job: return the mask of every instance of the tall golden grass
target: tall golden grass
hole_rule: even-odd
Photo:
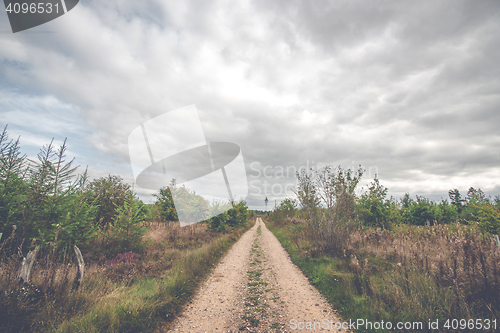
[[[94,253],[86,261],[84,285],[77,292],[73,287],[77,274],[76,259],[69,255],[59,260],[50,256],[40,256],[33,267],[29,284],[18,286],[17,273],[21,265],[17,257],[2,258],[0,265],[0,332],[46,332],[50,331],[71,332],[146,332],[153,331],[160,325],[166,325],[176,314],[182,304],[189,299],[196,288],[221,257],[249,226],[230,230],[224,233],[210,232],[205,224],[195,224],[181,228],[178,223],[171,223],[168,232],[165,223],[152,222],[147,224],[148,230],[143,237],[144,247],[143,252],[129,257],[134,259],[126,262],[115,261],[105,266],[101,259],[93,261]]]
[[[410,226],[406,225],[395,227],[392,231],[369,228],[361,228],[351,234],[347,249],[340,255],[317,254],[317,249],[310,236],[310,231],[306,223],[269,223],[271,229],[289,252],[295,262],[308,276],[313,284],[326,296],[345,318],[395,321],[425,321],[439,319],[443,325],[445,319],[500,319],[500,289],[498,273],[500,272],[500,252],[490,234],[483,233],[475,226],[460,225]]]

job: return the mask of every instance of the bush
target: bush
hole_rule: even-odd
[[[222,213],[214,216],[209,219],[209,229],[213,231],[221,232],[222,231],[226,231],[227,227],[227,223],[230,217],[227,211]]]
[[[308,172],[303,169],[301,173],[297,173],[298,181],[298,186],[296,193],[300,204],[305,213],[308,223],[312,239],[316,247],[314,251],[317,255],[322,252],[333,253],[341,253],[347,246],[351,232],[355,229],[357,222],[354,217],[355,197],[354,191],[361,178],[363,171],[360,167],[356,172],[349,169],[345,170],[340,167],[334,168],[327,166],[321,170]]]
[[[500,210],[494,206],[488,203],[484,202],[480,204],[476,203],[471,204],[474,206],[476,212],[475,219],[479,225],[482,230],[494,234],[500,234]]]
[[[422,226],[428,224],[426,223],[434,224],[434,222],[438,220],[437,210],[434,203],[428,199],[417,195],[417,201],[411,201],[410,205],[407,208],[403,209],[403,217],[406,223],[409,224],[418,225]]]
[[[143,204],[130,192],[125,199],[123,206],[117,206],[115,211],[117,211],[114,223],[110,224],[108,230],[108,241],[112,246],[111,253],[118,253],[130,251],[140,252],[143,245],[141,241],[142,236],[145,232],[146,228],[141,222],[144,221],[145,215],[144,211],[141,209]]]
[[[98,207],[96,214],[95,224],[97,227],[104,228],[115,219],[117,213],[116,208],[123,205],[127,197],[132,191],[130,185],[123,182],[123,179],[119,176],[113,175],[109,175],[106,177],[102,177],[91,182],[87,185],[87,189],[95,200]]]
[[[170,187],[164,187],[159,190],[159,193],[154,195],[157,200],[155,204],[157,205],[159,212],[160,218],[166,221],[178,221],[178,218],[170,188],[171,187],[175,188],[175,180],[172,180]]]
[[[458,208],[456,205],[448,203],[448,201],[443,199],[438,205],[439,212],[438,215],[439,217],[438,222],[448,224],[454,222],[458,219]]]
[[[229,220],[228,218],[227,224],[228,226],[233,227],[244,226],[247,224],[248,220],[248,206],[247,208],[245,201],[241,201],[237,203],[237,204],[233,202],[232,204],[232,208],[228,210]]]
[[[282,221],[288,220],[286,219],[295,217],[297,210],[297,202],[293,199],[289,198],[285,198],[276,209],[272,212],[270,217],[273,222],[278,224]]]
[[[387,200],[386,197],[388,189],[380,184],[378,179],[376,177],[370,185],[368,192],[363,193],[357,203],[357,212],[363,225],[375,227],[390,228],[391,224],[391,218],[396,218],[391,212],[392,205],[391,204],[391,200]]]

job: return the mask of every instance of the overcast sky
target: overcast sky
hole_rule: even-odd
[[[364,187],[377,173],[381,183],[389,189],[389,194],[399,198],[406,192],[438,200],[447,197],[448,189],[457,188],[465,193],[471,185],[493,196],[500,192],[500,1],[272,1],[81,1],[75,8],[57,20],[12,35],[6,12],[0,12],[0,125],[8,124],[10,137],[21,136],[22,150],[32,156],[53,138],[59,144],[67,137],[70,155],[77,165],[88,166],[93,178],[117,173],[130,183],[134,182],[128,148],[128,135],[143,123],[166,112],[196,104],[207,141],[233,142],[239,145],[245,162],[249,188],[248,202],[251,208],[263,208],[265,196],[273,204],[293,195],[291,189],[295,182],[293,171],[302,166],[341,165],[348,168],[360,164],[365,168]],[[151,200],[151,191],[135,188],[146,203]]]

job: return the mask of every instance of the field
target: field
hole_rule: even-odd
[[[18,290],[17,272],[20,264],[17,257],[3,258],[0,268],[0,331],[5,332],[149,332],[166,323],[174,317],[181,305],[189,299],[199,284],[227,250],[252,223],[245,227],[231,229],[223,233],[207,230],[207,224],[196,224],[182,228],[176,223],[171,223],[167,237],[167,223],[146,223],[147,231],[143,238],[145,246],[140,254],[129,252],[118,255],[115,259],[100,263],[90,260],[85,270],[83,287],[77,291],[72,289],[77,273],[76,263],[69,253],[62,262],[54,261],[50,254],[39,258],[33,267],[29,284]]]
[[[401,225],[389,230],[363,227],[353,232],[344,252],[339,255],[315,254],[315,245],[311,240],[310,229],[303,219],[289,218],[276,223],[268,221],[268,225],[291,256],[293,260],[346,320],[364,319],[374,322],[423,322],[423,331],[430,331],[427,323],[439,321],[439,332],[464,331],[459,326],[444,328],[448,319],[464,319],[469,326],[474,319],[473,328],[482,331],[478,325],[485,327],[500,323],[500,289],[499,285],[500,253],[491,235],[482,232],[476,227],[457,224],[426,226]]]

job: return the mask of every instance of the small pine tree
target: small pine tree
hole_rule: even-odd
[[[108,236],[114,248],[111,252],[115,254],[131,251],[139,252],[142,248],[141,236],[145,233],[146,229],[141,222],[145,220],[145,213],[140,201],[131,193],[128,193],[122,206],[116,206],[116,212],[117,212],[114,223],[109,226],[108,232]]]

